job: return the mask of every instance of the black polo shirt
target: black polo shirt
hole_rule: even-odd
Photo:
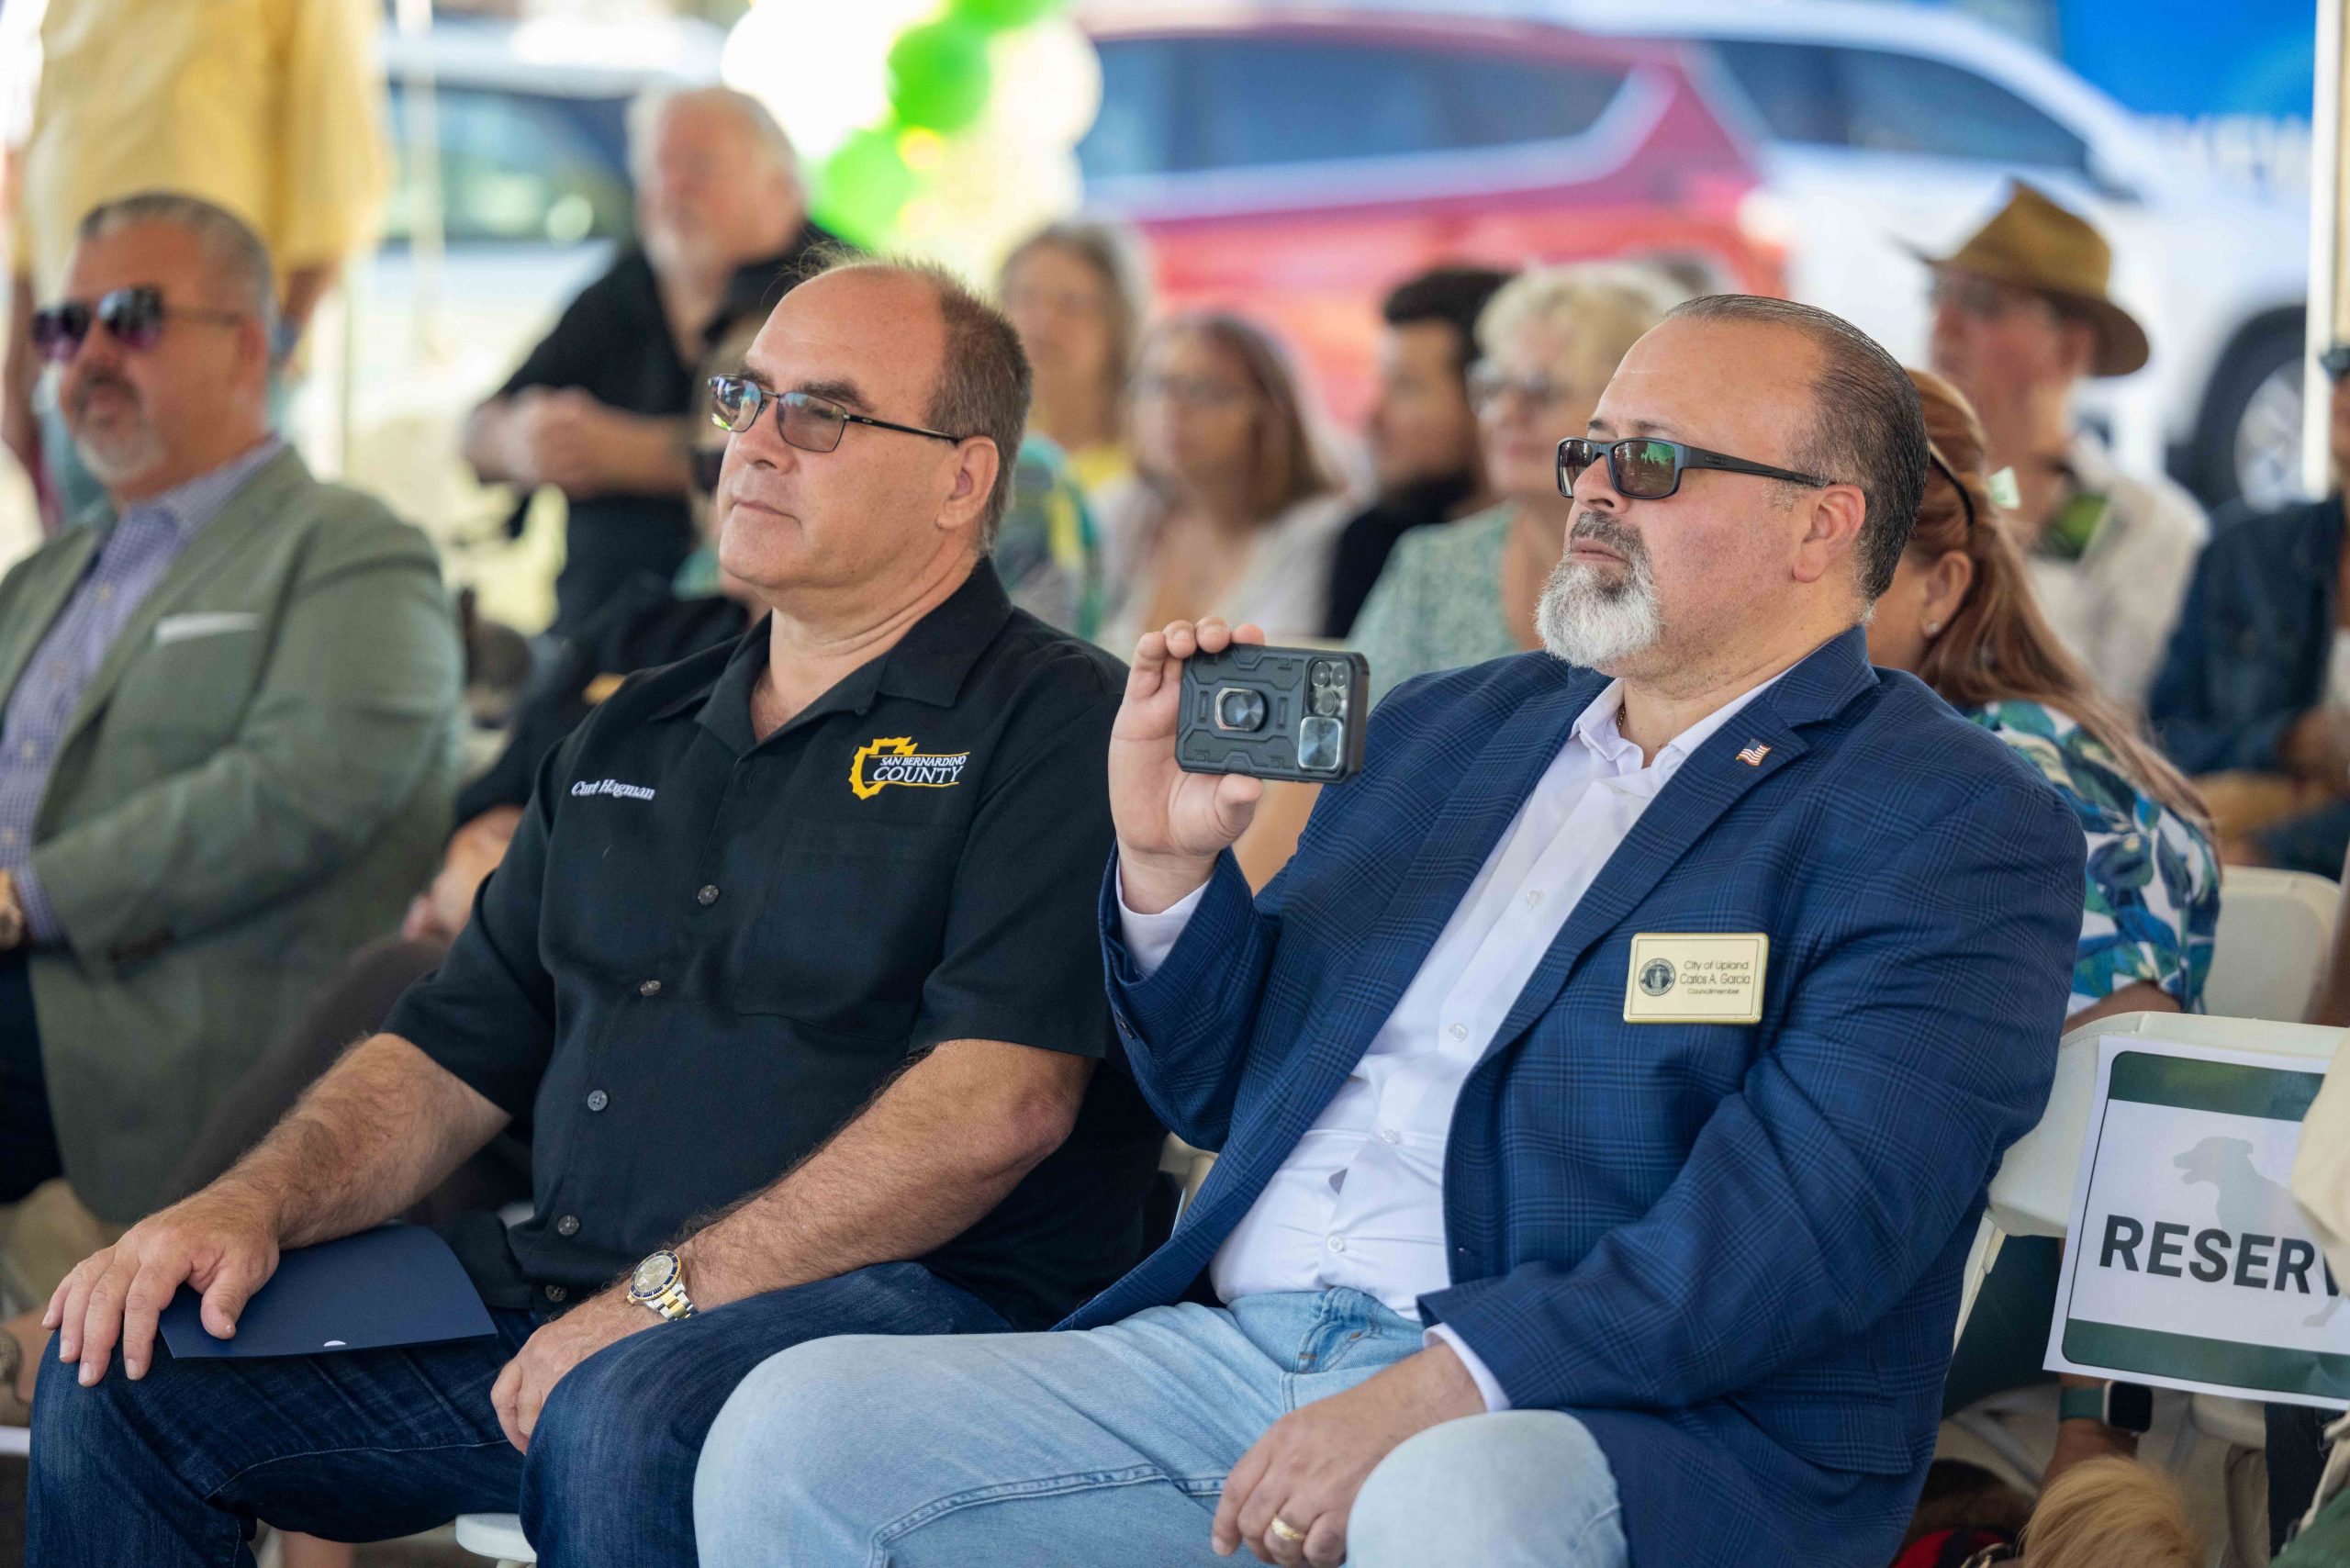
[[[493,1305],[573,1301],[786,1171],[857,1113],[910,1058],[944,1042],[978,1037],[1107,1060],[1095,1073],[1074,1134],[988,1216],[923,1260],[1024,1327],[1049,1325],[1134,1261],[1160,1137],[1117,1056],[1104,995],[1093,913],[1099,869],[1111,846],[1105,749],[1124,677],[1116,660],[1012,608],[991,567],[982,562],[955,595],[762,744],[752,736],[750,696],[767,658],[766,621],[735,643],[630,678],[548,760],[512,845],[442,969],[404,995],[386,1025],[525,1125],[532,1148],[534,1215],[509,1233],[472,1229],[453,1238]]]
[[[642,248],[625,248],[607,272],[582,290],[497,395],[503,399],[532,386],[582,389],[608,407],[643,416],[676,418],[700,411],[705,402],[698,380],[703,367],[681,355],[664,312],[655,271]],[[693,533],[683,487],[672,495],[610,494],[568,501],[565,561],[557,581],[556,633],[573,633],[637,572],[672,576],[692,548]],[[746,315],[764,316],[803,274],[818,249],[841,245],[837,239],[811,222],[781,252],[739,267],[703,339],[702,353]],[[512,523],[519,530],[527,507],[518,507]]]

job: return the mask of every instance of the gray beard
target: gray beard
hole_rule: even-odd
[[[136,479],[162,461],[166,454],[165,443],[142,414],[127,428],[118,428],[100,436],[90,436],[70,430],[76,449],[92,476],[109,487]]]
[[[1645,554],[1635,552],[1619,577],[1610,581],[1602,569],[1564,556],[1551,571],[1538,606],[1536,626],[1547,652],[1567,663],[1612,674],[1611,667],[1654,646],[1663,631],[1653,580]]]

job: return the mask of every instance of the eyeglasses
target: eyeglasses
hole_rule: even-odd
[[[745,433],[754,427],[763,408],[771,403],[777,408],[776,421],[783,441],[796,448],[821,454],[835,451],[848,425],[855,424],[907,433],[957,445],[966,438],[854,413],[829,400],[801,392],[775,393],[744,377],[716,376],[708,383],[713,400],[713,422],[733,433]]]
[[[1648,500],[1667,498],[1676,493],[1685,470],[1707,469],[1755,476],[1813,487],[1824,487],[1839,482],[1673,442],[1651,438],[1634,438],[1607,442],[1572,437],[1560,442],[1557,451],[1557,484],[1561,495],[1572,498],[1579,475],[1605,456],[1612,488],[1627,498]]]
[[[2317,356],[2318,365],[2331,382],[2338,384],[2350,376],[2350,342],[2340,342],[2328,347]]]
[[[166,320],[190,320],[214,324],[231,324],[248,319],[244,312],[165,305],[160,289],[152,286],[136,286],[109,291],[95,304],[71,299],[33,312],[28,320],[29,336],[39,356],[50,364],[62,364],[73,358],[95,324],[102,325],[116,341],[134,352],[145,353],[156,346]]]
[[[1981,276],[1944,272],[1936,274],[1929,289],[1929,305],[1934,308],[1950,308],[1975,320],[1989,321],[1998,319],[2015,311],[2036,307],[2052,318],[2056,314],[2054,307],[2042,297]]]
[[[1542,409],[1560,405],[1573,396],[1573,388],[1541,373],[1513,378],[1492,362],[1480,361],[1470,368],[1467,380],[1468,396],[1472,408],[1481,414],[1507,397],[1514,397]]]
[[[1134,389],[1135,397],[1206,409],[1232,408],[1247,400],[1251,394],[1246,387],[1202,377],[1159,373],[1147,373],[1135,377]]]

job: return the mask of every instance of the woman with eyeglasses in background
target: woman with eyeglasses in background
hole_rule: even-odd
[[[1539,645],[1533,617],[1544,585],[1562,554],[1574,503],[1560,491],[1556,455],[1560,440],[1583,436],[1593,408],[1623,355],[1673,303],[1663,283],[1644,271],[1615,264],[1534,268],[1504,286],[1479,318],[1476,339],[1482,357],[1471,371],[1470,392],[1479,420],[1488,482],[1501,498],[1496,506],[1442,527],[1412,530],[1400,540],[1355,625],[1350,642],[1368,657],[1374,699],[1412,677],[1519,653]]]
[[[1913,673],[1965,716],[2012,746],[2068,804],[2087,840],[2083,916],[2066,1027],[2128,1012],[2201,1012],[2220,908],[2220,872],[2200,797],[2062,644],[2039,607],[2009,516],[1994,502],[1986,475],[1983,429],[1960,392],[1938,375],[1913,369],[1931,446],[1925,492],[1892,585],[1878,601],[1867,633],[1872,663]],[[2007,1388],[2041,1381],[2060,1249],[2049,1238],[2010,1238],[1976,1301],[1945,1384],[1945,1414]],[[2136,1418],[2106,1405],[2103,1383],[2069,1378],[2049,1481],[2083,1459],[2134,1451]]]
[[[1234,624],[1254,622],[1275,643],[1317,635],[1325,616],[1331,553],[1348,514],[1348,501],[1314,432],[1305,392],[1285,353],[1264,330],[1234,315],[1208,312],[1177,317],[1156,330],[1144,346],[1133,394],[1136,474],[1100,503],[1104,585],[1111,607],[1099,641],[1122,656],[1130,656],[1142,630],[1214,614]]]

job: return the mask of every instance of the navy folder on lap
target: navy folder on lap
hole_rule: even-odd
[[[274,1275],[247,1302],[233,1339],[216,1338],[200,1324],[200,1294],[184,1285],[160,1317],[161,1333],[174,1358],[263,1358],[427,1344],[485,1337],[496,1332],[486,1307],[451,1249],[435,1232],[417,1226],[391,1225],[340,1239],[283,1253]]]

